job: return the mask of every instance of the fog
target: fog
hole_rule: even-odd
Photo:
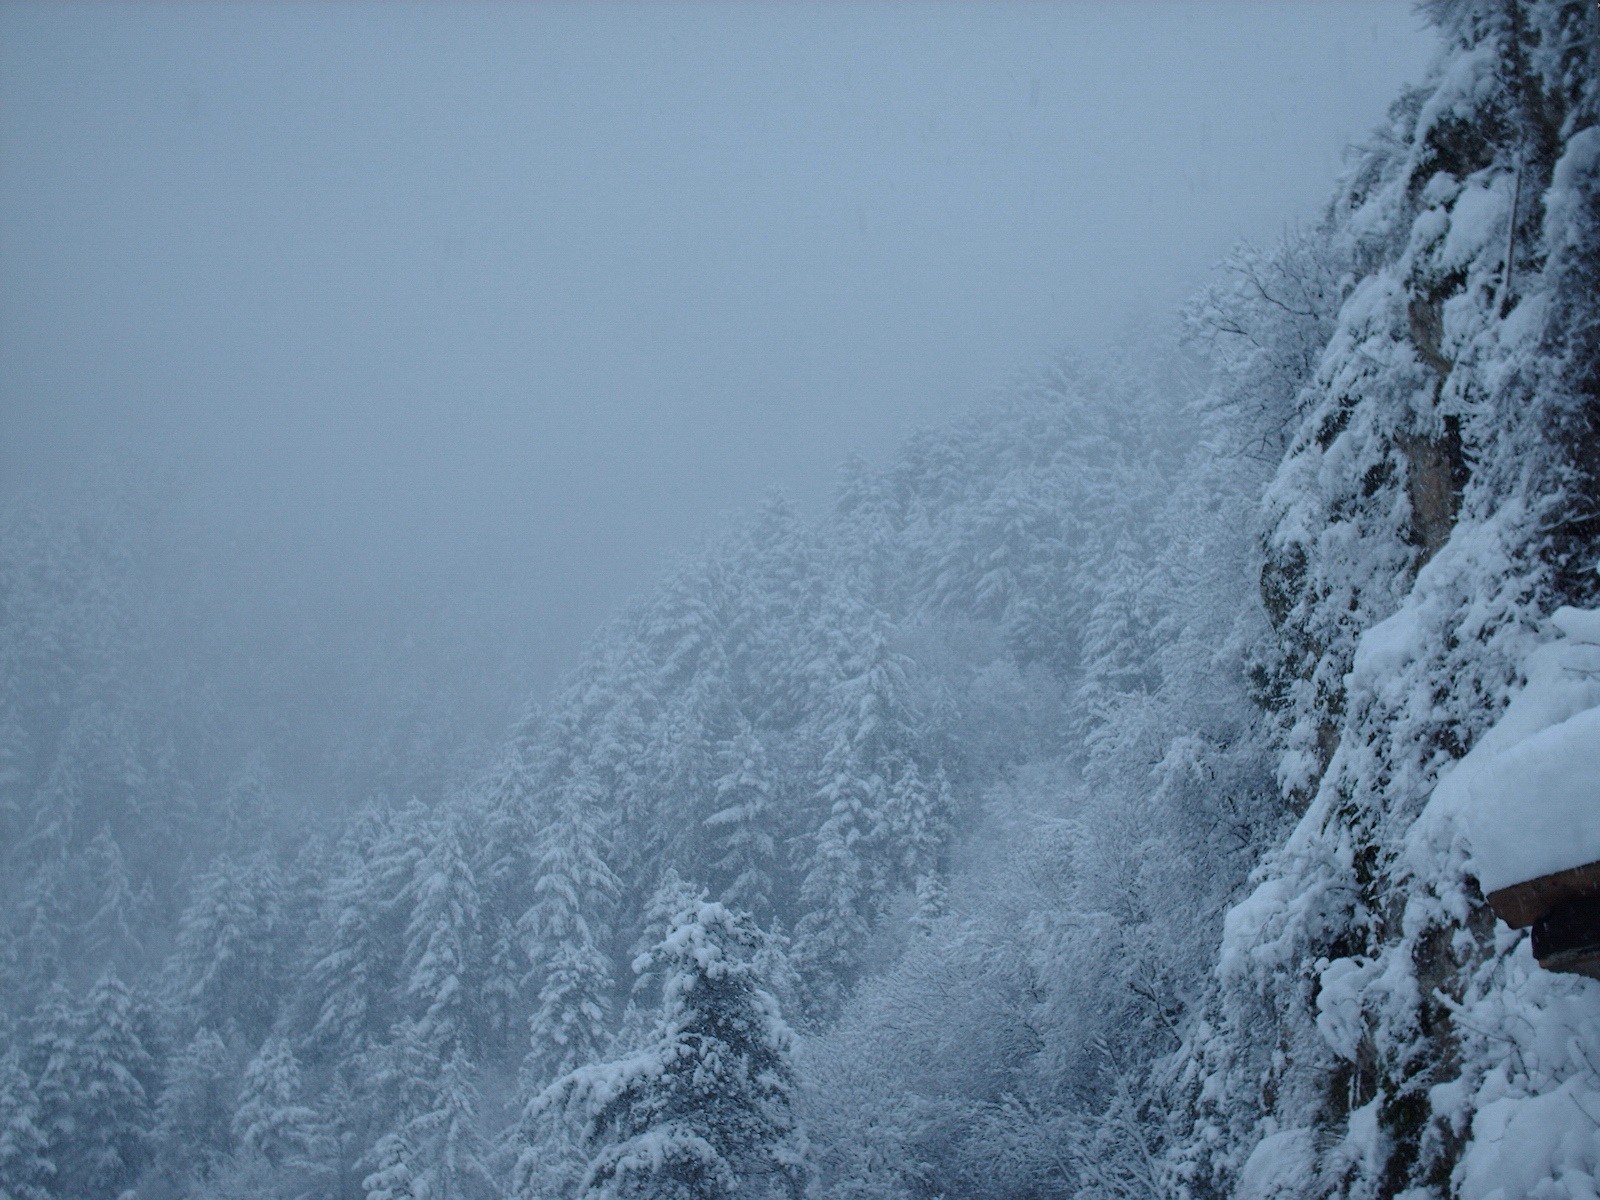
[[[814,509],[846,453],[880,456],[911,429],[979,400],[1064,348],[1096,345],[1163,318],[1236,240],[1265,239],[1316,214],[1347,146],[1377,121],[1401,81],[1417,76],[1429,38],[1403,3],[819,5],[9,5],[0,10],[0,464],[6,496],[49,497],[112,479],[183,531],[170,569],[238,609],[249,636],[271,641],[275,610],[300,612],[293,654],[335,661],[379,607],[439,636],[468,638],[454,659],[499,663],[520,693],[538,693],[569,666],[601,617],[722,521],[777,486]]]

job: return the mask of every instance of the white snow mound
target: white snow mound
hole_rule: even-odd
[[[1563,637],[1536,650],[1529,658],[1527,683],[1498,721],[1437,787],[1429,807],[1454,815],[1469,842],[1471,866],[1485,894],[1558,871],[1600,861],[1600,611],[1563,608],[1554,613],[1553,624]]]

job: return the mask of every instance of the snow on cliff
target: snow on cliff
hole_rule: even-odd
[[[1527,683],[1492,729],[1439,785],[1430,803],[1431,815],[1454,817],[1468,840],[1470,866],[1485,894],[1519,883],[1600,860],[1600,611],[1563,608],[1554,613],[1553,623],[1562,637],[1537,649],[1529,658]]]

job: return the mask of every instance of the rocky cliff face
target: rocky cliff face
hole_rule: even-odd
[[[1257,871],[1252,894],[1230,913],[1212,992],[1172,1080],[1183,1126],[1173,1160],[1191,1195],[1391,1195],[1592,1194],[1600,1150],[1600,989],[1590,981],[1538,972],[1521,937],[1496,924],[1471,873],[1470,847],[1452,814],[1426,809],[1433,789],[1503,711],[1556,606],[1594,602],[1600,523],[1600,128],[1596,128],[1600,13],[1589,3],[1452,0],[1428,7],[1446,42],[1425,84],[1395,103],[1388,126],[1361,151],[1327,220],[1328,253],[1349,266],[1336,328],[1297,403],[1298,427],[1265,500],[1263,595],[1279,634],[1261,669],[1282,726],[1281,788],[1301,820]]]

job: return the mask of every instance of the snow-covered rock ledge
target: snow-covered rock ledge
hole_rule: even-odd
[[[1550,881],[1600,861],[1600,611],[1562,608],[1551,619],[1561,637],[1534,650],[1527,664],[1527,685],[1515,696],[1500,719],[1437,787],[1429,804],[1428,819],[1453,822],[1466,839],[1468,867],[1501,916],[1513,925],[1530,924],[1541,916],[1539,897],[1562,893],[1559,884]]]

